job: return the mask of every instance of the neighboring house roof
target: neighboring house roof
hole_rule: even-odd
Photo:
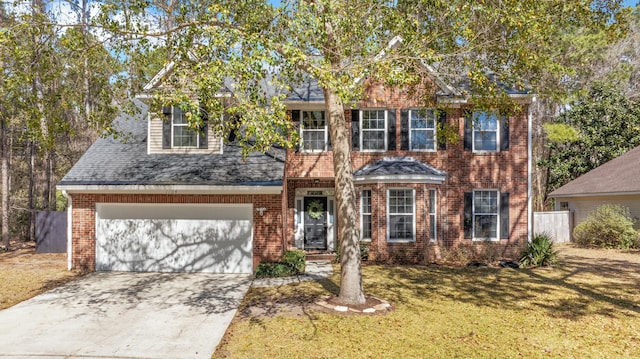
[[[180,186],[281,186],[284,173],[284,150],[275,149],[267,154],[251,153],[246,159],[242,158],[240,145],[224,145],[223,154],[147,154],[148,130],[147,112],[148,107],[140,101],[135,101],[141,112],[133,117],[123,114],[116,119],[116,128],[127,134],[124,139],[101,138],[96,141],[58,184],[59,189],[75,189],[85,186]]]
[[[640,193],[640,160],[640,146],[598,167],[570,182],[550,193],[549,197],[564,197],[587,196],[591,195],[596,196],[616,194],[633,194]]]
[[[442,183],[446,178],[446,172],[435,168],[429,165],[419,161],[411,157],[386,157],[375,162],[365,165],[354,172],[354,178],[356,182],[377,181],[392,181],[390,182],[409,180],[417,180],[436,183]]]

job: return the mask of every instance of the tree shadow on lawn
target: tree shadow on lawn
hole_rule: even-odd
[[[640,294],[637,289],[640,285],[640,264],[624,261],[611,261],[609,266],[596,266],[579,258],[567,257],[559,268],[511,269],[489,267],[481,268],[459,268],[442,266],[410,267],[391,266],[369,267],[372,273],[365,274],[366,292],[409,307],[423,305],[422,301],[430,301],[446,298],[453,301],[468,303],[477,306],[491,307],[519,311],[527,310],[533,306],[546,310],[550,316],[566,318],[573,320],[592,314],[598,314],[610,317],[626,316],[629,312],[640,313],[640,308],[637,304]],[[386,279],[372,281],[370,277]],[[586,273],[591,277],[583,277]]]

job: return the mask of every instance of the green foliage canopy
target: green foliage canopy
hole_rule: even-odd
[[[550,190],[556,189],[583,174],[617,157],[640,144],[640,102],[626,97],[617,87],[602,82],[594,85],[587,96],[572,104],[570,109],[557,118],[555,123],[544,127],[551,140],[550,146],[550,154],[549,159],[540,163],[550,169],[549,178]]]

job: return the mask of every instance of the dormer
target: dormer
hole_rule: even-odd
[[[149,112],[148,119],[148,154],[166,154],[170,153],[183,154],[221,154],[223,151],[223,141],[211,129],[211,124],[207,116],[203,116],[203,125],[198,129],[190,128],[187,116],[188,112],[184,110],[179,106],[164,106],[161,112]]]
[[[147,154],[223,154],[223,141],[212,128],[213,123],[216,119],[209,117],[205,109],[190,109],[182,105],[174,105],[158,107],[148,113],[148,131]],[[166,81],[174,74],[175,62],[170,62],[155,76],[151,80],[144,88],[146,94],[145,98],[151,98],[148,94],[158,91],[168,93],[172,92],[172,86],[185,86],[189,88],[189,81]],[[203,123],[197,129],[190,125],[189,117],[199,112]],[[221,92],[219,97],[226,97],[227,93]]]

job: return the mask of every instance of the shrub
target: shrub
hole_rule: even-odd
[[[360,255],[361,261],[368,261],[369,255],[369,244],[371,243],[360,243],[359,247],[360,249]]]
[[[521,256],[520,261],[521,265],[525,267],[534,266],[538,266],[557,265],[557,252],[553,248],[553,242],[550,235],[546,233],[536,234],[524,250]]]
[[[280,277],[298,275],[304,273],[306,265],[306,255],[304,251],[300,250],[286,250],[283,255],[283,260],[280,262],[272,262],[262,263],[258,265],[255,276],[256,278],[275,277]]]
[[[628,208],[618,205],[607,204],[600,207],[589,214],[586,221],[575,227],[573,234],[574,240],[578,245],[591,247],[614,248],[626,249],[631,248],[640,248],[640,243],[637,232],[633,227],[635,222],[630,215]]]
[[[305,272],[306,262],[306,255],[304,251],[299,249],[295,250],[286,250],[284,253],[282,262],[287,265],[292,269],[292,275],[302,274]]]
[[[293,275],[292,268],[288,265],[284,263],[280,262],[269,262],[267,263],[260,263],[257,268],[255,277],[257,278],[276,277],[280,277],[289,276]]]

